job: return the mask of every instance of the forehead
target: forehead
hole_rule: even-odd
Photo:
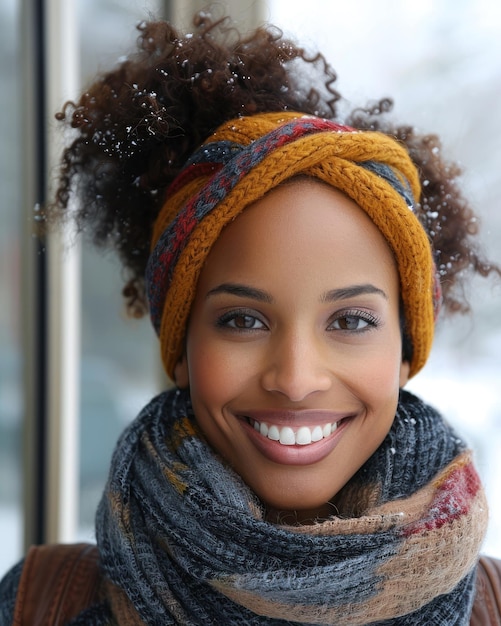
[[[392,254],[383,236],[362,209],[341,192],[323,183],[308,179],[298,179],[276,188],[247,208],[224,230],[209,254],[200,278],[199,287],[212,288],[208,283],[237,279],[251,283],[258,280],[261,285],[273,280],[284,281],[292,289],[299,274],[309,276],[309,283],[333,282],[332,288],[353,282],[382,281],[398,283],[396,268]]]

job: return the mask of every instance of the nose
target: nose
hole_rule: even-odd
[[[266,391],[280,393],[293,402],[300,402],[316,392],[326,391],[331,387],[332,378],[326,346],[319,341],[307,334],[296,333],[291,337],[286,336],[272,343],[263,371],[261,382],[263,387]]]

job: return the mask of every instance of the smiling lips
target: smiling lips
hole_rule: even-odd
[[[304,465],[317,462],[329,454],[337,444],[340,434],[349,420],[353,415],[334,413],[330,411],[318,410],[308,411],[270,411],[248,412],[242,416],[242,422],[249,437],[254,444],[264,456],[275,462],[283,464]]]
[[[270,425],[265,422],[254,421],[254,429],[258,431],[262,435],[273,441],[277,441],[283,445],[308,445],[320,441],[328,436],[337,429],[337,422],[327,423],[322,426],[318,424],[313,427],[305,426],[301,426],[296,429],[289,426],[279,426],[274,424]]]

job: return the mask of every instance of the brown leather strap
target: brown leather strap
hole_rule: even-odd
[[[477,590],[470,622],[470,626],[501,626],[501,560],[483,556],[480,558],[477,573]]]
[[[89,544],[60,544],[36,546],[31,547],[26,557],[18,589],[13,626],[62,626],[78,614],[96,599],[100,580],[98,561],[99,557],[97,547]]]

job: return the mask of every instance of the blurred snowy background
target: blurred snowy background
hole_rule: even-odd
[[[501,5],[495,0],[349,0],[267,0],[263,19],[277,25],[312,51],[322,50],[338,73],[337,89],[355,105],[390,95],[395,100],[395,118],[442,136],[446,156],[461,163],[465,169],[464,186],[482,220],[482,239],[489,254],[501,264],[501,211],[498,198],[501,192]],[[158,367],[155,339],[147,321],[138,322],[125,319],[120,293],[119,270],[113,259],[99,256],[87,247],[83,253],[80,503],[79,537],[91,541],[94,510],[103,485],[111,451],[119,432],[157,389]],[[21,159],[20,154],[20,52],[23,41],[18,29],[21,0],[1,0],[0,9],[0,208],[2,224],[0,230],[0,535],[3,539],[0,551],[0,574],[22,554],[21,486],[21,423],[22,411],[19,292]],[[488,493],[491,509],[491,523],[484,550],[501,558],[501,503],[498,492],[501,481],[501,285],[488,281],[476,281],[471,290],[473,315],[451,322],[440,323],[434,352],[427,366],[408,387],[441,410],[472,444]],[[135,39],[134,23],[158,12],[159,0],[78,0],[83,83],[97,70],[111,66]],[[242,17],[229,0],[226,4],[235,19]]]

